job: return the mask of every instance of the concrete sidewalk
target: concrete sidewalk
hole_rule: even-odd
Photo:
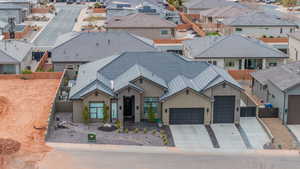
[[[204,125],[171,125],[170,128],[173,136],[174,142],[176,147],[180,149],[192,151],[200,151],[204,149],[213,149],[213,146],[208,134]]]
[[[264,149],[264,145],[270,141],[267,134],[265,132],[262,127],[257,120],[256,117],[241,117],[240,120],[240,124],[243,129],[245,132],[252,147],[252,148],[257,149]]]
[[[216,136],[220,146],[220,149],[236,149],[243,150],[247,149],[238,130],[237,129],[234,124],[212,124],[211,126]]]

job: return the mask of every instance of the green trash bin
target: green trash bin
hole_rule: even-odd
[[[89,133],[88,136],[88,142],[96,142],[96,134],[94,133]]]

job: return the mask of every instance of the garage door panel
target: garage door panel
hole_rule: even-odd
[[[233,123],[234,121],[235,100],[235,96],[215,96],[214,99],[215,99],[214,104],[214,109],[213,122],[216,123]]]
[[[170,124],[203,124],[204,122],[204,108],[170,108]]]
[[[300,95],[289,95],[288,98],[288,118],[287,123],[290,124],[300,124]]]

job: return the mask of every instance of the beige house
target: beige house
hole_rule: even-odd
[[[109,31],[125,31],[144,37],[151,39],[173,39],[175,36],[175,32],[176,24],[162,18],[158,15],[139,13],[135,14],[133,14],[126,16],[117,16],[113,17],[107,21],[106,28]]]
[[[289,33],[288,44],[288,50],[289,58],[293,61],[299,61],[300,59],[299,53],[300,51],[300,32],[298,31],[290,34]]]
[[[127,121],[138,122],[142,120],[149,120],[150,114],[154,114],[156,121],[161,121],[164,125],[173,124],[200,124],[223,123],[239,123],[240,109],[240,95],[243,90],[235,80],[220,68],[209,64],[205,62],[201,62],[188,60],[176,54],[160,52],[127,52],[120,55],[113,56],[83,65],[80,67],[76,84],[71,90],[69,99],[73,101],[73,122],[83,122],[82,112],[85,105],[89,110],[89,116],[92,121],[98,121],[103,119],[105,106],[107,109],[112,122],[119,120],[121,122]]]

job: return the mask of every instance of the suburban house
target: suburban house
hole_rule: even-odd
[[[159,16],[155,15],[140,13],[136,14],[132,14],[127,16],[119,16],[113,17],[107,21],[106,28],[109,32],[114,31],[127,31],[131,33],[151,39],[171,39],[175,38],[175,32],[176,24],[161,18]]]
[[[240,96],[243,91],[239,84],[225,71],[218,67],[205,62],[193,61],[176,54],[165,52],[124,52],[124,53],[106,58],[80,66],[76,83],[71,89],[69,98],[73,101],[73,122],[83,122],[82,112],[85,106],[89,111],[89,116],[92,121],[100,121],[103,117],[104,107],[108,107],[112,122],[118,120],[123,124],[124,121],[139,122],[149,118],[149,113],[154,113],[156,121],[161,121],[164,125],[173,124],[200,124],[223,123],[239,123],[240,111]]]
[[[184,9],[184,11],[188,14],[195,14],[199,15],[201,11],[209,9],[218,7],[222,7],[226,6],[233,5],[236,3],[228,0],[188,0],[188,1],[183,3]]]
[[[300,50],[300,32],[298,31],[295,32],[290,34],[289,33],[288,40],[288,52],[290,59],[296,61],[300,60],[299,54]]]
[[[288,34],[294,32],[298,26],[296,24],[281,18],[258,11],[251,11],[253,12],[248,12],[242,15],[225,19],[222,22],[223,25],[224,23],[224,27],[221,31],[222,34],[226,35],[234,33],[257,38],[266,37],[287,37]]]
[[[109,0],[104,2],[107,10],[107,18],[109,19],[114,16],[126,16],[130,14],[141,13],[145,13],[149,14],[158,15],[162,18],[173,22],[177,24],[181,22],[179,14],[177,11],[171,11],[167,9],[168,4],[167,4],[165,0]]]
[[[263,69],[279,65],[285,63],[288,56],[282,52],[269,45],[266,44],[259,40],[253,38],[232,34],[234,35],[222,36],[210,36],[192,39],[193,40],[187,40],[183,42],[184,54],[186,57],[198,60],[205,61],[210,63],[221,67],[225,69]]]
[[[0,20],[0,37],[3,33],[4,31],[4,28],[5,30],[8,25],[8,23]],[[1,37],[0,40],[2,40]]]
[[[32,46],[31,44],[19,41],[11,40],[7,40],[5,41],[0,41],[0,74],[17,74],[21,73],[22,70],[27,69],[31,70],[32,56]]]
[[[20,23],[24,22],[26,15],[27,17],[27,12],[25,8],[24,10],[24,7],[18,5],[12,4],[2,4],[0,1],[0,21],[4,22],[8,22],[8,18],[12,17],[16,18],[15,19],[16,24],[20,24]]]
[[[300,62],[298,61],[278,66],[273,68],[262,70],[252,73],[253,80],[252,83],[252,92],[258,97],[265,103],[271,103],[274,108],[279,108],[279,117],[283,120],[285,124],[300,124],[300,114],[299,112],[300,106]]]
[[[51,56],[52,62],[54,67],[54,71],[62,71],[65,69],[69,69],[78,70],[79,65],[97,60],[109,56],[119,54],[123,52],[130,51],[157,51],[152,40],[137,36],[133,34],[126,32],[119,31],[121,32],[71,32],[63,35],[58,38],[54,48],[49,51]]]
[[[200,19],[202,23],[207,24],[218,24],[225,19],[235,17],[243,14],[250,11],[252,9],[248,9],[250,8],[244,6],[237,3],[236,4],[225,6],[217,7],[201,11],[200,12]]]

